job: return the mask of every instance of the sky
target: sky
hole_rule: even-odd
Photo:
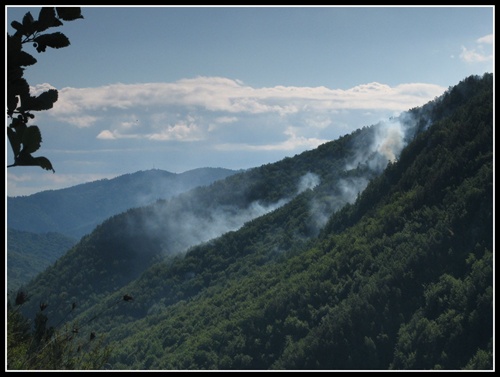
[[[142,170],[161,169],[176,173],[203,167],[247,169],[294,156],[363,127],[372,125],[432,100],[468,76],[494,72],[494,6],[419,6],[415,7],[351,6],[224,6],[142,6],[83,6],[83,19],[65,22],[63,26],[46,32],[62,32],[70,41],[70,46],[39,53],[29,45],[24,50],[37,58],[37,63],[26,68],[24,76],[30,85],[32,95],[54,87],[60,95],[52,110],[34,112],[35,118],[28,124],[40,127],[43,141],[40,149],[32,155],[48,157],[56,173],[37,167],[6,167],[6,192],[8,196],[30,195],[39,191],[59,189]],[[6,33],[12,34],[11,21],[20,21],[28,11],[36,20],[40,7],[6,6]],[[12,149],[5,142],[6,165],[13,162]]]

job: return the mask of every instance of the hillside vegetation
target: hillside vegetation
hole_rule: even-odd
[[[28,282],[32,278],[54,263],[57,259],[69,250],[72,246],[76,244],[77,240],[54,232],[42,234],[20,231],[12,229],[7,229],[7,243],[8,247],[7,258],[7,282],[9,291],[15,291]]]
[[[28,319],[37,313],[39,301],[48,301],[47,316],[56,324],[66,320],[84,338],[96,333],[111,349],[104,368],[118,370],[193,370],[202,369],[237,370],[429,370],[493,369],[493,76],[488,74],[482,77],[470,76],[427,105],[410,110],[389,122],[364,128],[300,155],[244,172],[151,206],[134,209],[105,221],[26,288],[31,299],[21,307]],[[72,302],[78,302],[78,310],[67,314]]]

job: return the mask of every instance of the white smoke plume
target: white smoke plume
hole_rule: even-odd
[[[319,176],[313,173],[309,172],[302,176],[299,181],[297,193],[299,194],[309,189],[313,189],[314,188],[320,184],[320,180]]]
[[[376,150],[381,154],[386,157],[389,162],[395,162],[396,158],[404,147],[404,132],[402,127],[400,123],[392,121],[388,123],[384,126],[378,128],[377,140],[375,141],[376,145]]]
[[[410,134],[414,131],[415,123],[409,113],[405,113],[397,118],[391,118],[386,121],[382,121],[373,126],[374,136],[369,146],[363,148],[359,147],[355,154],[354,158],[346,162],[346,171],[354,169],[360,165],[365,165],[375,172],[380,172],[386,167],[389,162],[395,162],[403,149],[406,145]]]
[[[286,204],[290,200],[282,199],[274,203],[268,205],[264,205],[258,201],[253,202],[247,207],[242,209],[235,206],[223,206],[217,207],[204,216],[200,216],[198,213],[186,211],[180,213],[176,218],[169,222],[169,231],[178,236],[182,243],[181,251],[195,245],[203,243],[220,236],[228,232],[237,230],[247,222],[264,215]]]
[[[360,193],[365,189],[369,182],[369,179],[364,177],[355,177],[348,179],[342,179],[338,182],[337,187],[339,188],[341,193],[340,198],[340,203],[348,203],[352,204],[357,198]]]
[[[164,234],[163,247],[165,254],[176,254],[184,251],[193,246],[207,242],[229,232],[238,230],[247,222],[271,212],[281,207],[290,201],[294,197],[283,198],[267,205],[257,199],[244,208],[234,205],[217,205],[212,208],[205,208],[201,205],[193,204],[200,202],[193,197],[184,202],[175,197],[164,205],[154,205],[150,207],[153,212],[148,214],[147,218],[141,217],[142,224],[141,229],[145,230],[154,235]],[[296,196],[308,189],[312,189],[320,183],[319,177],[315,174],[308,172],[297,181]],[[136,219],[130,219],[128,226],[131,231],[138,229]],[[181,196],[187,199],[188,194],[186,193]]]
[[[329,194],[324,196],[321,201],[317,199],[312,200],[310,206],[311,228],[315,234],[327,223],[332,214],[348,203],[352,204],[367,186],[373,174],[381,173],[387,166],[388,162],[396,162],[401,152],[408,142],[414,135],[416,127],[416,122],[410,113],[402,113],[399,117],[380,122],[373,126],[373,138],[369,140],[355,140],[355,152],[352,158],[347,161],[345,167],[346,172],[354,172],[354,176],[340,179]],[[370,175],[363,176],[357,175],[354,169],[361,166],[368,167]],[[366,138],[367,133],[361,133],[360,137]]]
[[[312,199],[310,205],[310,220],[309,227],[312,234],[317,234],[325,226],[332,214],[340,209],[348,203],[354,203],[360,193],[365,189],[369,182],[368,177],[351,177],[341,179],[337,182],[333,190],[329,194],[324,196],[320,199]]]
[[[165,254],[175,254],[185,251],[193,246],[207,242],[229,232],[238,230],[246,223],[277,209],[292,200],[294,195],[298,195],[308,190],[316,189],[321,183],[320,177],[312,172],[308,172],[298,179],[295,194],[290,197],[282,198],[273,203],[265,203],[257,200],[244,207],[234,205],[207,205],[207,200],[200,200],[195,197],[185,202],[181,200],[177,207],[176,198],[170,200],[170,205],[153,207],[157,213],[147,220],[149,226],[141,229],[150,229],[156,234],[165,234]],[[355,152],[346,164],[345,176],[332,185],[331,192],[320,191],[310,203],[310,220],[309,229],[316,233],[326,224],[331,215],[348,203],[353,203],[361,192],[365,189],[374,174],[382,172],[389,162],[395,162],[407,142],[406,134],[411,127],[411,122],[405,121],[400,117],[374,125],[369,131],[360,133],[364,140],[354,140]],[[355,169],[361,165],[366,169]],[[366,166],[372,173],[367,173]]]

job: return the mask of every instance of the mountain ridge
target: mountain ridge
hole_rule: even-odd
[[[159,199],[166,199],[197,186],[210,184],[215,180],[224,178],[238,171],[221,168],[199,168],[181,173],[172,173],[164,170],[156,169],[145,170],[126,174],[110,179],[105,179],[84,183],[67,188],[55,190],[49,190],[26,196],[7,198],[7,226],[13,229],[37,233],[58,232],[70,237],[78,239],[89,232],[102,221],[111,216],[131,208],[149,204]]]

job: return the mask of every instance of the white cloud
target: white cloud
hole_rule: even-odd
[[[447,89],[433,84],[414,83],[392,86],[374,82],[345,90],[323,87],[288,87],[282,86],[255,88],[238,81],[220,77],[198,77],[169,83],[157,83],[126,85],[120,84],[91,88],[64,88],[59,90],[59,98],[51,111],[37,113],[37,121],[47,142],[43,154],[53,162],[59,178],[66,171],[94,169],[112,171],[116,170],[112,165],[118,162],[125,169],[138,169],[152,166],[159,156],[167,156],[162,166],[167,169],[189,169],[205,165],[237,168],[253,166],[312,149],[361,127],[372,125],[387,117],[423,104],[443,93]],[[70,178],[65,176],[66,182],[52,182],[45,187],[62,187],[71,185]],[[17,194],[23,192],[14,182],[13,175],[9,173],[9,187]],[[99,167],[89,167],[84,164],[90,161],[99,162]],[[46,84],[36,87],[39,92],[51,86]],[[95,157],[106,150],[106,158]],[[44,187],[41,181],[39,189]]]
[[[117,138],[113,132],[108,130],[103,130],[97,135],[97,139],[109,140],[113,140]]]
[[[489,35],[484,36],[478,39],[477,38],[477,43],[482,44],[493,44],[493,34],[489,34]]]
[[[156,133],[150,134],[146,136],[149,140],[165,141],[169,140],[182,141],[197,141],[203,139],[203,131],[200,127],[193,123],[180,123],[172,126],[168,126]]]
[[[331,140],[302,136],[297,136],[295,128],[289,127],[283,133],[287,136],[286,140],[273,143],[261,144],[230,143],[216,145],[214,149],[222,151],[236,151],[240,150],[251,151],[293,151],[299,149],[305,150],[308,149],[313,149]]]
[[[331,125],[332,121],[331,116],[321,115],[317,115],[319,116],[314,116],[304,119],[304,122],[306,126],[319,129],[324,129]]]
[[[83,131],[72,144],[83,149],[83,143],[91,144],[92,140],[97,140],[112,142],[121,147],[132,147],[135,140],[175,143],[203,142],[207,149],[222,151],[276,152],[297,153],[317,146],[358,128],[376,123],[382,117],[395,114],[423,104],[443,93],[445,88],[432,84],[414,83],[391,86],[375,82],[364,84],[345,90],[322,87],[288,87],[282,86],[255,88],[236,80],[220,77],[197,77],[169,83],[125,84],[108,85],[95,88],[64,88],[59,91],[59,98],[51,111],[44,114],[43,119],[56,125],[60,123],[74,125]],[[38,90],[49,87],[43,84]]]
[[[267,124],[269,129],[274,129],[274,134],[286,135],[288,125],[312,129],[307,135],[287,136],[286,141],[269,140],[265,143],[247,143],[253,148],[291,150],[296,146],[315,146],[324,140],[317,132],[336,126],[339,119],[338,112],[361,110],[368,112],[386,111],[399,112],[421,105],[443,93],[445,88],[436,85],[419,83],[402,84],[394,87],[376,82],[360,85],[347,90],[331,89],[323,86],[315,87],[288,87],[282,86],[254,88],[244,84],[240,81],[221,77],[198,77],[190,79],[183,79],[172,83],[116,84],[93,88],[64,88],[59,91],[59,97],[48,117],[53,117],[60,122],[94,130],[96,138],[103,140],[136,139],[147,139],[159,141],[197,141],[217,136],[217,143],[225,145],[224,134],[246,131],[247,137],[258,124]],[[47,88],[46,83],[37,89]],[[251,120],[257,115],[261,118]]]
[[[142,134],[138,133],[124,133],[116,129],[111,131],[107,129],[102,131],[97,135],[97,139],[106,140],[131,139],[146,139],[158,141],[197,141],[203,139],[203,130],[194,123],[186,123],[182,122],[174,125],[168,125],[161,127],[155,127],[158,131],[151,133],[146,133]],[[124,128],[125,129],[129,128],[128,124]]]
[[[219,117],[214,120],[216,121],[214,122],[223,124],[228,123],[233,123],[237,121],[238,119],[239,118],[232,116],[234,117],[224,116],[223,117]]]
[[[485,47],[489,49],[489,45],[493,45],[493,36],[494,35],[490,34],[477,39],[476,41],[477,45],[475,48],[468,48],[464,46],[461,47],[461,51],[460,58],[464,61],[468,63],[477,63],[488,62],[493,60],[493,54],[489,52],[485,51]]]
[[[83,115],[75,116],[71,116],[63,118],[62,120],[68,123],[76,126],[79,128],[83,128],[90,127],[96,123],[99,119],[99,118],[95,116],[87,115],[81,114]]]
[[[307,110],[351,108],[356,109],[381,109],[406,110],[409,104],[414,105],[421,104],[441,93],[445,88],[430,84],[407,84],[394,87],[377,83],[364,84],[347,90],[331,89],[324,87],[287,87],[279,86],[267,88],[254,88],[244,85],[239,81],[216,77],[200,77],[193,79],[186,79],[171,83],[130,84],[132,85],[117,84],[94,88],[63,88],[52,112],[54,116],[62,117],[96,111],[102,113],[115,109],[125,110],[142,108],[155,109],[163,107],[198,109],[214,112],[226,112],[225,116],[218,113],[218,117],[224,116],[229,117],[236,113],[276,113],[283,116]]]
[[[213,119],[213,120],[208,126],[207,131],[210,132],[214,132],[220,130],[225,128],[223,127],[229,126],[234,123],[238,121],[238,117],[232,116],[223,116]]]
[[[460,58],[464,61],[468,63],[472,63],[481,62],[491,61],[494,57],[491,55],[487,55],[480,51],[478,51],[474,49],[470,50],[463,46],[462,47],[462,51],[460,55]]]

